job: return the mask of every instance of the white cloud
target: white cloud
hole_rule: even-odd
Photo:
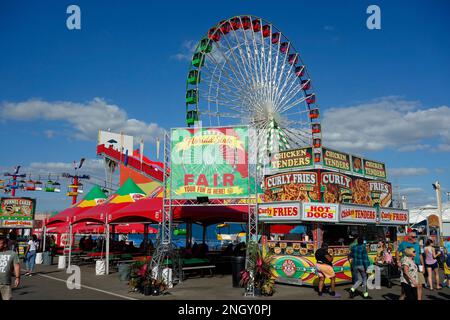
[[[412,152],[422,150],[430,149],[431,147],[431,145],[427,144],[417,144],[415,145],[409,145],[398,148],[399,151],[404,152]]]
[[[326,25],[322,28],[326,31],[333,32],[335,29],[335,27],[330,25]]]
[[[389,170],[389,174],[394,177],[409,176],[417,176],[424,175],[429,173],[429,169],[425,168],[393,168]]]
[[[39,99],[32,99],[22,102],[15,103],[5,102],[0,105],[0,118],[18,121],[32,121],[41,120],[65,122],[70,125],[72,131],[71,137],[81,140],[96,140],[99,128],[105,130],[109,128],[114,132],[118,132],[122,131],[127,134],[137,137],[143,137],[145,141],[154,142],[156,138],[162,136],[163,129],[159,127],[156,123],[146,123],[136,119],[128,118],[127,113],[117,105],[107,103],[104,99],[99,98],[95,98],[87,103],[79,103],[64,101],[49,102]],[[53,136],[54,132],[48,129],[44,134]]]
[[[47,138],[51,138],[54,137],[55,133],[53,130],[46,130],[45,129],[44,134]]]
[[[432,142],[438,145],[435,151],[450,151],[450,107],[446,106],[435,107],[421,110],[418,102],[404,100],[398,97],[386,97],[370,102],[348,107],[327,109],[324,113],[323,124],[324,145],[353,152],[376,151],[387,149],[393,149],[401,151],[411,151],[427,149]]]
[[[191,61],[193,55],[197,46],[197,41],[191,40],[185,40],[182,44],[181,48],[179,52],[170,56],[171,59],[174,59],[180,61]]]
[[[403,194],[407,194],[405,195],[412,194],[419,194],[424,193],[424,190],[422,188],[418,187],[410,187],[408,188],[400,189],[400,193]]]

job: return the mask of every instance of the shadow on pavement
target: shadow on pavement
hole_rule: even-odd
[[[381,296],[386,300],[399,300],[400,295],[398,295],[391,293],[387,293],[389,294],[385,294]]]
[[[450,295],[442,292],[440,292],[437,294],[448,300],[450,300]]]
[[[445,300],[445,299],[437,297],[438,296],[431,295],[427,295],[427,298],[431,300]]]

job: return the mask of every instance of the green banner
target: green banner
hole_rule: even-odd
[[[302,168],[300,169],[312,168],[313,164],[312,147],[302,148],[298,149],[283,151],[275,154],[272,158],[270,162],[270,168],[280,170],[289,169],[294,169]]]
[[[248,127],[244,126],[237,127],[197,128],[181,128],[172,129],[171,136],[171,197],[175,199],[194,199],[198,197],[221,198],[241,198],[248,197],[249,178],[248,173]]]
[[[323,156],[323,163],[324,167],[341,170],[344,171],[351,172],[350,163],[350,155],[345,153],[340,152],[325,148],[322,148]]]

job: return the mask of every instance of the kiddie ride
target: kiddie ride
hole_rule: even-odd
[[[257,205],[258,218],[260,223],[260,232],[267,240],[265,244],[271,254],[277,282],[302,285],[314,285],[317,280],[316,261],[313,253],[325,242],[329,244],[329,251],[333,258],[333,265],[336,276],[336,283],[348,283],[352,280],[350,264],[348,258],[350,251],[349,245],[360,235],[366,239],[369,256],[372,263],[376,263],[378,244],[380,240],[387,242],[391,249],[395,249],[397,228],[408,224],[409,212],[405,210],[392,208],[392,191],[391,184],[387,182],[384,164],[328,149],[322,147],[323,161],[313,162],[310,148],[279,152],[271,160],[269,172],[264,178],[265,202]]]

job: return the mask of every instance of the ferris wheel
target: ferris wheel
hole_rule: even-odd
[[[316,157],[322,142],[318,108],[316,98],[306,66],[293,45],[282,32],[271,23],[261,18],[253,16],[236,16],[222,21],[210,29],[197,45],[191,61],[187,79],[186,96],[186,122],[189,127],[202,120],[203,125],[220,126],[245,124],[257,129],[257,139],[249,142],[257,143],[259,156],[269,156],[275,152],[298,147],[312,146]]]

